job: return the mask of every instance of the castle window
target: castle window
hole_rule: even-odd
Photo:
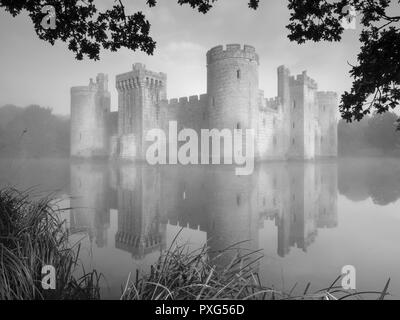
[[[295,123],[293,121],[293,125],[292,126],[294,130],[295,127]]]
[[[266,124],[266,119],[264,117],[263,121],[263,125],[265,128]]]
[[[240,123],[238,122],[236,126],[236,129],[239,129],[237,130],[241,129]]]
[[[294,99],[293,104],[293,109],[297,108],[296,107],[296,101]]]
[[[325,104],[323,107],[323,111],[325,111],[326,107]]]
[[[241,198],[239,194],[238,196],[237,194],[236,199],[237,206],[240,206],[241,202]]]
[[[80,132],[79,137],[80,142],[82,138],[82,134]]]
[[[237,70],[237,79],[240,79],[241,77],[241,71],[239,70]]]

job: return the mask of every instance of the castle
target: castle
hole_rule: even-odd
[[[200,135],[200,129],[255,129],[255,159],[260,160],[279,160],[302,159],[307,160],[323,157],[337,157],[337,113],[338,101],[336,92],[317,92],[317,83],[304,72],[296,77],[290,75],[290,71],[284,66],[278,67],[278,96],[271,99],[264,98],[264,92],[259,89],[259,57],[253,46],[230,44],[225,47],[217,46],[207,52],[207,94],[167,100],[167,74],[150,71],[141,63],[134,64],[132,70],[116,76],[116,86],[118,93],[118,112],[110,112],[110,96],[107,76],[99,73],[95,83],[91,80],[88,86],[71,88],[71,156],[87,158],[96,157],[104,157],[135,160],[144,160],[147,148],[150,144],[145,138],[148,131],[158,127],[168,132],[169,121],[177,121],[179,130],[186,128],[194,129]]]

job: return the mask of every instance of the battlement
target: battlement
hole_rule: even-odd
[[[275,109],[273,110],[278,110],[281,105],[282,102],[280,97],[275,97],[273,98],[269,98],[265,99],[265,102],[266,108]]]
[[[237,59],[246,59],[252,61],[256,61],[259,65],[259,57],[254,47],[253,46],[245,45],[243,47],[239,44],[229,44],[224,48],[223,44],[210,49],[207,53],[207,64],[211,64],[216,61],[232,58]]]
[[[323,111],[325,111],[327,106],[328,106],[328,111],[329,109],[331,113],[336,111],[333,111],[337,109],[338,98],[338,94],[336,92],[330,91],[318,91],[316,95],[317,102],[319,106],[319,108]]]
[[[166,99],[161,101],[162,106],[167,108],[169,107],[173,107],[189,105],[194,105],[200,103],[207,103],[208,101],[208,95],[206,94],[202,94],[199,96],[200,95],[195,95],[187,97],[183,97],[170,99],[168,100]]]
[[[108,89],[108,77],[107,75],[103,73],[99,73],[96,77],[96,82],[93,81],[93,78],[90,78],[89,83],[87,86],[77,86],[71,87],[71,94],[86,93],[92,93],[98,91],[107,91]]]
[[[307,71],[303,71],[302,74],[300,74],[296,76],[290,76],[289,79],[290,86],[306,86],[310,88],[311,89],[315,89],[315,91],[318,87],[318,85],[316,81],[307,75]]]
[[[98,89],[93,87],[87,86],[75,86],[70,88],[71,94],[85,93],[96,92],[97,90]]]
[[[337,154],[337,143],[336,130],[333,126],[337,121],[337,93],[330,91],[317,91],[317,83],[305,71],[297,75],[292,75],[289,69],[284,64],[277,68],[277,97],[265,98],[264,92],[259,87],[259,57],[254,46],[235,44],[214,46],[207,53],[207,94],[185,96],[167,100],[167,77],[165,73],[148,70],[145,64],[135,62],[129,71],[116,75],[115,84],[118,94],[118,114],[110,115],[110,94],[108,90],[108,80],[106,74],[98,74],[95,80],[91,79],[88,85],[71,87],[71,155],[88,157],[92,155],[109,153],[111,157],[135,160],[144,160],[147,144],[143,138],[146,131],[156,128],[166,129],[170,121],[176,121],[180,128],[191,128],[199,133],[202,129],[223,128],[250,128],[256,130],[257,137],[255,153],[256,157],[263,160],[272,159],[312,159],[316,156],[333,156]],[[138,240],[129,239],[127,243],[131,245]],[[117,244],[122,246],[122,240]],[[307,135],[313,138],[306,139]],[[116,139],[110,138],[117,135]]]
[[[336,100],[338,97],[338,96],[337,92],[331,91],[318,91],[317,93],[317,97],[319,98],[332,99]]]
[[[156,88],[160,88],[165,87],[167,78],[167,74],[160,72],[154,72],[146,69],[145,65],[141,63],[135,63],[132,67],[132,71],[126,73],[120,74],[116,76],[116,86],[117,90],[121,91],[128,90],[141,87]]]
[[[290,69],[285,66],[286,65],[282,65],[277,68],[279,74],[282,74],[287,76],[288,78],[290,75]]]

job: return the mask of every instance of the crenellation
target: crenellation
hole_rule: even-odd
[[[197,95],[192,95],[194,96],[189,96],[189,101],[190,103],[194,102],[198,102],[199,100],[199,96]]]
[[[240,59],[240,58],[255,62],[259,65],[259,57],[256,52],[254,47],[247,45],[242,46],[238,44],[228,44],[225,48],[221,45],[213,48],[207,52],[207,64],[211,64],[216,61],[228,59]]]
[[[217,46],[207,51],[207,92],[203,94],[167,99],[167,77],[166,73],[149,71],[143,63],[133,63],[131,71],[117,75],[114,83],[118,93],[118,112],[111,117],[109,107],[110,95],[108,91],[108,80],[106,75],[100,74],[86,86],[71,87],[71,133],[71,155],[88,157],[106,153],[110,156],[134,160],[143,160],[148,143],[145,139],[147,132],[155,127],[167,130],[169,121],[177,121],[179,130],[183,128],[191,128],[198,132],[202,129],[252,129],[256,130],[255,143],[256,147],[255,156],[258,160],[279,159],[309,159],[337,156],[337,113],[338,97],[336,93],[331,91],[317,91],[318,85],[305,71],[297,75],[292,75],[287,67],[282,65],[277,68],[278,86],[278,93],[276,97],[264,98],[264,91],[259,89],[259,58],[254,47],[248,45],[230,44]],[[107,119],[112,119],[115,123],[111,125]]]
[[[276,97],[272,98],[269,98],[265,99],[265,103],[266,107],[274,110],[278,110],[281,105],[282,102],[280,97]]]
[[[226,47],[226,51],[237,51],[241,50],[241,45],[239,44],[227,44]]]
[[[179,99],[179,103],[182,104],[187,104],[188,102],[188,97],[182,97],[180,98]]]

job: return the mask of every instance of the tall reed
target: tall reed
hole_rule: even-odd
[[[100,299],[99,286],[100,275],[95,271],[85,274],[79,278],[75,277],[79,263],[79,245],[75,248],[71,248],[68,241],[68,233],[63,221],[61,221],[59,210],[53,206],[49,197],[43,197],[38,200],[34,200],[28,191],[21,192],[11,188],[0,190],[0,299]],[[42,277],[41,271],[44,265],[51,265],[55,267],[56,273],[56,290],[44,290],[41,285]]]
[[[130,275],[125,285],[121,298],[123,300],[243,300],[332,300],[373,298],[384,299],[388,294],[389,279],[382,291],[357,292],[356,290],[345,290],[339,285],[340,276],[328,287],[312,293],[310,289],[310,283],[298,294],[294,294],[296,284],[291,290],[287,292],[264,286],[261,281],[257,271],[259,262],[263,257],[260,251],[251,251],[241,247],[242,241],[218,252],[214,252],[207,246],[190,252],[186,245],[176,245],[163,252],[148,274],[140,274],[138,270],[133,280]],[[227,265],[218,267],[220,259],[224,254],[232,258]]]

